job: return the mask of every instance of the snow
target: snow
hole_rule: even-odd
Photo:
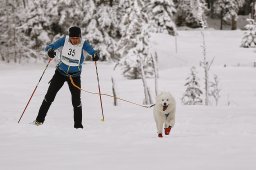
[[[160,58],[161,62],[160,64],[160,68],[165,68],[185,66],[191,66],[193,65],[198,66],[203,57],[201,44],[203,44],[202,37],[200,31],[179,31],[177,38],[177,52],[176,54],[175,42],[175,38],[164,34],[158,35],[157,36],[153,35],[152,38],[152,44],[151,46],[156,48],[159,56],[165,56]],[[222,66],[226,65],[229,66],[252,66],[254,61],[256,63],[255,53],[255,49],[251,48],[242,48],[240,47],[242,39],[244,32],[239,30],[235,31],[221,31],[217,30],[213,31],[209,30],[210,31],[205,31],[206,49],[207,57],[210,62],[214,57],[214,61],[213,65]],[[167,42],[165,43],[156,43],[158,42]]]
[[[105,118],[104,122],[100,121],[101,117],[100,105],[98,96],[82,92],[84,130],[73,129],[73,114],[70,93],[66,83],[60,90],[46,117],[46,122],[41,126],[37,127],[30,124],[35,118],[48,87],[48,83],[54,72],[56,63],[51,63],[44,76],[33,98],[20,123],[17,123],[20,116],[46,65],[47,64],[0,64],[0,104],[0,140],[0,169],[7,170],[23,170],[34,169],[41,170],[50,169],[72,170],[88,169],[99,170],[106,169],[139,170],[144,169],[153,170],[162,168],[184,170],[190,169],[203,170],[239,170],[243,169],[252,170],[256,168],[255,160],[256,156],[256,108],[255,104],[256,98],[256,82],[255,78],[256,70],[252,65],[255,60],[255,49],[245,49],[239,47],[243,33],[239,31],[206,31],[207,56],[215,58],[210,72],[218,75],[221,87],[221,97],[218,106],[185,106],[181,104],[181,97],[185,90],[184,84],[192,66],[196,66],[198,72],[202,72],[199,66],[199,62],[202,58],[201,39],[200,31],[180,31],[177,38],[178,53],[175,52],[174,38],[161,34],[153,36],[151,47],[159,52],[160,70],[159,89],[170,91],[177,100],[176,126],[171,130],[171,135],[158,138],[153,117],[152,108],[149,109],[119,101],[117,108],[113,106],[113,99],[103,96],[103,103]],[[120,75],[115,73],[117,87],[119,97],[141,104],[144,96],[141,80],[126,80]],[[95,67],[93,62],[88,62],[83,66],[82,81],[82,86],[85,90],[97,92],[97,80],[95,74]],[[99,62],[98,66],[102,91],[111,95],[111,79],[113,64]],[[154,85],[154,79],[147,79],[153,93]]]

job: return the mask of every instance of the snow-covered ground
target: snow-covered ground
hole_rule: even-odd
[[[215,57],[210,75],[217,74],[220,80],[221,96],[219,106],[184,106],[179,102],[185,89],[185,79],[189,75],[191,66],[196,66],[199,73],[203,71],[198,65],[202,58],[201,39],[200,32],[196,31],[179,32],[177,39],[178,53],[175,52],[174,39],[165,35],[154,35],[152,45],[159,53],[160,69],[159,89],[170,91],[177,100],[177,117],[176,124],[170,135],[158,139],[151,109],[144,108],[124,102],[119,102],[117,107],[113,107],[113,99],[103,96],[105,121],[101,122],[101,110],[98,96],[82,92],[84,130],[77,130],[73,128],[73,114],[70,93],[66,84],[61,89],[48,113],[44,125],[37,127],[30,124],[35,118],[48,87],[48,83],[54,72],[55,63],[51,63],[42,80],[23,118],[19,124],[17,122],[46,64],[28,64],[24,65],[8,64],[0,64],[0,155],[0,170],[28,170],[32,169],[43,170],[69,170],[73,169],[80,170],[84,169],[99,170],[105,169],[110,170],[138,170],[145,169],[149,170],[166,169],[185,170],[189,169],[202,170],[239,170],[243,169],[250,170],[255,170],[256,149],[255,145],[256,141],[256,68],[251,66],[256,61],[254,49],[244,49],[239,47],[242,31],[206,31],[207,56],[211,59]],[[141,80],[126,80],[119,75],[115,74],[119,97],[141,104],[143,99],[143,89]],[[87,90],[97,92],[97,83],[94,64],[89,62],[84,65],[82,76],[82,87]],[[98,63],[102,92],[111,94],[111,87],[112,63]],[[148,80],[153,95],[154,87],[154,80]]]

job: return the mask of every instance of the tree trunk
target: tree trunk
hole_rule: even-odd
[[[214,14],[214,7],[213,3],[214,5],[214,0],[207,0],[208,8],[210,11],[210,17],[213,18]]]
[[[26,8],[26,4],[25,0],[23,0],[23,4],[24,8]]]
[[[158,93],[158,76],[159,78],[158,71],[158,65],[157,58],[157,54],[156,52],[154,57],[152,54],[153,65],[154,69],[155,81],[155,94],[157,97]]]
[[[116,76],[114,76],[115,74],[115,69],[117,68],[118,64],[116,64],[113,69],[113,73],[111,78],[112,84],[112,91],[114,98],[114,106],[115,106],[119,105],[117,103],[117,96],[116,89],[116,85],[114,77]]]
[[[255,2],[256,0],[253,0],[251,8],[251,18],[254,19],[255,19]]]
[[[117,106],[117,97],[116,92],[115,88],[116,90],[115,83],[113,76],[111,79],[112,83],[112,90],[114,98],[114,106]]]
[[[237,28],[237,20],[235,15],[232,15],[232,21],[231,26],[231,30],[236,30]]]
[[[16,49],[16,41],[17,43],[16,34],[16,18],[15,20],[16,16],[16,10],[15,12],[16,8],[15,10],[14,6],[12,6],[13,20],[13,25],[14,25],[13,29],[14,43],[13,41],[14,45],[13,43],[14,49],[14,58],[15,64],[17,62]]]
[[[132,67],[133,77],[132,79],[138,79],[139,77],[139,75],[138,68],[134,67],[133,69]]]
[[[144,72],[143,63],[141,58],[140,61],[141,73],[142,79],[144,90],[145,98],[143,104],[149,105],[147,104],[152,104],[150,101],[149,95],[150,96],[147,84],[146,79]]]
[[[6,18],[7,24],[6,22],[7,26],[7,33],[10,28],[9,17],[9,9],[5,10],[7,11],[6,14]],[[9,62],[9,57],[10,59],[9,54],[10,49],[9,45],[9,41],[7,39],[7,53],[3,55],[5,55],[7,59],[7,62]],[[8,9],[8,2],[9,4],[8,0],[6,0],[6,6]]]
[[[220,25],[220,30],[224,29],[223,28],[223,10],[221,10],[220,17],[221,20],[219,21],[221,22]]]
[[[151,88],[147,87],[147,91],[149,99],[149,104],[152,104],[153,103],[152,98],[150,91],[150,89]]]

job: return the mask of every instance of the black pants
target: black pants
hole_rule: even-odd
[[[78,126],[82,125],[82,114],[81,95],[81,91],[72,85],[71,81],[70,81],[69,77],[62,75],[57,69],[52,79],[51,80],[50,85],[41,106],[39,110],[38,117],[37,115],[36,121],[40,122],[44,122],[46,115],[49,109],[51,104],[54,100],[57,93],[61,88],[65,82],[66,81],[67,81],[72,97],[72,103],[74,111],[74,123],[75,127]],[[81,87],[81,81],[80,76],[76,77],[72,77],[74,82],[77,86]]]

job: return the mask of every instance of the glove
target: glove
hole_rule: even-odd
[[[56,52],[52,49],[48,50],[48,55],[50,58],[54,58],[56,56]]]
[[[97,50],[92,57],[93,62],[94,61],[98,61],[100,56],[100,52],[101,51]]]

